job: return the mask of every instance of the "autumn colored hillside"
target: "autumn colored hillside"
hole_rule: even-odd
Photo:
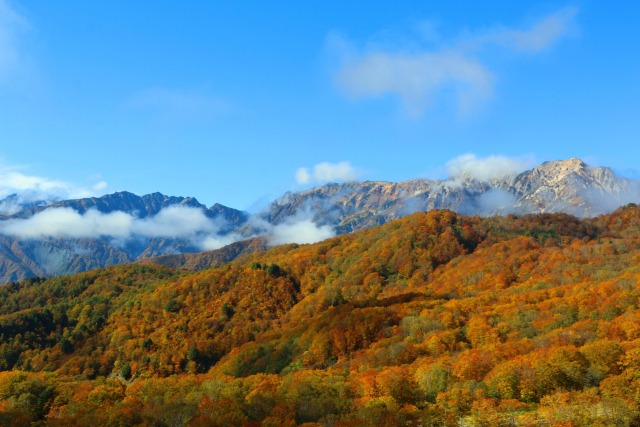
[[[445,210],[420,213],[377,227],[308,245],[284,245],[217,267],[193,273],[164,266],[130,264],[45,280],[33,279],[0,287],[0,425],[33,425],[250,426],[372,426],[376,425],[441,426],[631,426],[640,424],[640,207],[631,204],[609,215],[585,221],[563,214],[483,218],[461,216]]]

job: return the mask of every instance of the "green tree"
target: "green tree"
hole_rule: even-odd
[[[126,380],[130,379],[132,374],[132,370],[130,364],[126,361],[123,366],[121,368],[119,372],[120,376]]]

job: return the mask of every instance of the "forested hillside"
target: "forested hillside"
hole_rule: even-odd
[[[391,223],[309,245],[287,245],[248,255],[229,264],[193,273],[164,266],[130,264],[45,280],[33,279],[0,287],[0,424],[194,426],[384,425],[493,426],[501,425],[630,426],[640,422],[640,207],[629,205],[608,215],[585,221],[563,214],[479,218],[441,211],[414,214]]]

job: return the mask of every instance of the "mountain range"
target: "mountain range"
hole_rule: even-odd
[[[242,254],[262,250],[271,245],[283,243],[306,243],[383,224],[415,212],[445,208],[463,214],[481,216],[561,212],[581,217],[591,217],[610,212],[621,205],[640,201],[640,182],[618,176],[608,167],[593,167],[576,158],[559,161],[550,161],[518,174],[501,174],[494,172],[466,171],[444,180],[419,179],[396,183],[376,181],[332,183],[301,192],[290,192],[275,200],[263,212],[252,214],[218,204],[208,208],[192,197],[172,197],[157,193],[140,196],[127,192],[76,200],[20,202],[15,194],[0,201],[0,284],[36,276],[48,277],[74,273],[104,266],[152,258],[159,263],[196,269],[229,261]],[[207,249],[217,249],[197,256],[186,255]]]

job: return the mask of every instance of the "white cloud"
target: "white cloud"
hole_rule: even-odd
[[[10,166],[4,165],[0,162],[0,199],[14,193],[19,197],[12,202],[17,206],[22,203],[41,201],[46,201],[48,202],[65,199],[72,199],[89,197],[97,195],[104,191],[108,186],[105,181],[100,181],[89,188],[84,188],[59,180],[52,179],[36,175],[31,175],[21,172],[22,167]],[[7,212],[7,209],[3,209],[0,205],[0,212]]]
[[[201,233],[214,233],[219,229],[212,220],[204,215],[202,209],[177,205],[173,205],[162,209],[159,213],[154,216],[142,219],[138,219],[133,222],[130,233],[133,234],[148,237],[165,237],[169,238],[188,237]]]
[[[107,182],[105,181],[99,181],[91,187],[93,191],[95,191],[97,192],[105,190],[108,186]]]
[[[481,158],[469,153],[460,156],[448,161],[446,167],[452,178],[469,177],[482,181],[488,181],[494,178],[500,178],[515,175],[526,170],[536,163],[534,159],[529,157],[510,157],[498,155],[492,155]]]
[[[563,37],[573,30],[575,17],[579,10],[575,7],[567,7],[556,12],[540,20],[526,30],[516,30],[505,28],[496,29],[477,39],[477,43],[494,43],[519,51],[536,53],[548,48],[555,44]]]
[[[268,236],[269,245],[277,245],[289,243],[297,243],[301,244],[310,243],[314,243],[335,236],[335,233],[332,227],[328,225],[319,226],[309,219],[302,220],[284,223],[274,226]]]
[[[6,0],[0,0],[0,84],[6,79],[6,76],[20,63],[20,53],[18,47],[18,34],[29,26],[26,20],[13,9]]]
[[[393,94],[400,98],[410,115],[419,116],[433,99],[443,90],[452,90],[455,94],[459,111],[466,112],[476,103],[488,98],[492,93],[493,76],[480,62],[469,56],[453,51],[442,51],[440,52],[424,52],[419,54],[374,52],[346,63],[337,75],[337,81],[344,91],[353,97],[374,96]]]
[[[235,234],[223,235],[225,236],[217,235],[208,235],[202,239],[197,246],[201,247],[204,250],[212,250],[219,249],[223,247],[246,238],[242,236]]]
[[[155,216],[140,218],[128,213],[119,211],[107,213],[102,213],[95,209],[91,209],[82,214],[70,208],[51,208],[45,209],[28,218],[17,218],[0,221],[0,234],[7,235],[23,239],[63,238],[70,239],[89,239],[106,238],[121,243],[131,239],[146,238],[178,238],[188,240],[195,246],[205,250],[217,249],[248,237],[233,233],[223,236],[218,232],[222,227],[218,219],[209,219],[201,208],[173,205],[163,209]],[[287,219],[283,224],[273,225],[255,216],[251,220],[254,227],[266,236],[270,245],[276,245],[288,243],[313,243],[336,235],[333,229],[330,225],[318,225],[312,220],[310,211],[305,211]]]
[[[570,32],[578,8],[567,8],[556,12],[541,19],[525,30],[497,27],[476,35],[462,37],[452,44],[441,42],[432,48],[391,49],[375,48],[358,51],[345,40],[333,35],[328,38],[328,44],[342,59],[335,76],[335,82],[342,91],[354,98],[393,96],[397,97],[411,116],[418,117],[430,106],[440,101],[445,103],[453,101],[459,114],[466,114],[491,98],[496,78],[484,56],[487,47],[498,46],[517,52],[539,52],[550,47]]]
[[[479,215],[487,215],[500,214],[502,215],[513,212],[516,200],[516,196],[508,191],[497,189],[492,189],[480,195],[477,197],[478,211]]]
[[[260,214],[252,216],[249,220],[250,227],[254,230],[257,235],[266,237],[268,245],[272,246],[290,243],[296,243],[301,244],[314,243],[332,237],[336,235],[334,228],[330,225],[319,225],[314,220],[314,214],[315,210],[312,208],[305,208],[298,211],[296,214],[286,218],[283,223],[277,224],[273,224],[267,221]]]
[[[308,169],[304,167],[297,169],[295,176],[297,182],[301,184],[307,184],[311,182],[312,181],[312,177]]]
[[[89,194],[86,190],[75,188],[65,182],[32,175],[26,175],[19,172],[13,171],[0,170],[0,195],[29,192],[48,194],[84,197]]]
[[[129,214],[122,212],[114,212],[106,214],[93,210],[89,210],[83,215],[70,208],[51,208],[40,212],[27,219],[13,219],[0,222],[0,233],[26,239],[49,238],[97,238],[101,237],[126,238],[130,236],[134,218]]]
[[[119,211],[104,213],[91,209],[82,214],[71,208],[52,208],[46,209],[26,219],[11,219],[0,222],[0,233],[26,239],[51,238],[99,238],[103,237],[124,240],[140,237],[149,238],[182,238],[192,240],[196,245],[205,248],[210,248],[214,239],[222,240],[217,234],[220,228],[220,223],[207,217],[202,209],[186,206],[175,205],[164,208],[154,216],[143,218],[138,218],[128,213]],[[234,237],[224,238],[231,243]]]
[[[317,164],[314,166],[312,171],[304,167],[298,169],[295,174],[296,180],[299,184],[319,183],[341,181],[353,181],[357,179],[361,176],[361,172],[350,164],[350,162],[344,161],[343,162],[333,163],[325,162]]]

